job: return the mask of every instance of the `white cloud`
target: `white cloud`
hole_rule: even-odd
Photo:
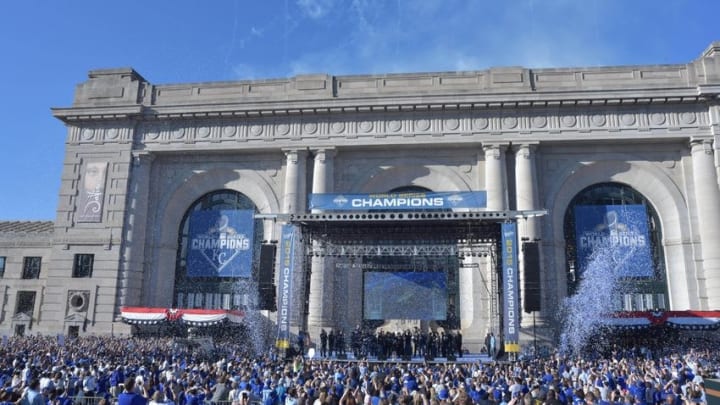
[[[328,14],[333,5],[333,0],[297,0],[297,4],[300,9],[304,14],[313,19],[320,19]]]
[[[260,72],[253,66],[249,64],[243,63],[236,63],[232,68],[233,74],[240,80],[251,80],[261,78]]]

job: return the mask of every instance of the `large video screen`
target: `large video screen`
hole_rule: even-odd
[[[189,227],[189,239],[187,259],[187,277],[250,277],[252,272],[254,237],[254,210],[205,210],[191,213]]]
[[[438,320],[445,320],[447,315],[447,287],[446,276],[444,272],[378,272],[366,271],[364,275],[364,318],[368,320],[399,319]]]

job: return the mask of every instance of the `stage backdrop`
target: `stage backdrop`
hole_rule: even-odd
[[[400,193],[356,194],[327,193],[323,194],[310,194],[309,201],[309,208],[329,211],[378,210],[419,210],[465,208],[486,208],[486,191],[474,191],[472,192],[422,192]]]
[[[252,273],[253,256],[254,210],[214,210],[212,211],[196,211],[191,213],[189,227],[189,247],[187,257],[187,277],[250,277]]]
[[[654,273],[648,229],[646,208],[642,205],[577,205],[575,210],[577,257],[580,274],[585,270],[595,255],[602,255],[601,260],[610,260],[617,269],[618,273],[621,277],[652,277]]]
[[[447,297],[446,274],[442,272],[375,272],[369,271],[364,273],[364,318],[369,320],[398,319],[446,320],[447,315]]]

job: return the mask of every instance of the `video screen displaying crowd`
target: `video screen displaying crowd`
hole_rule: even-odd
[[[490,405],[631,405],[687,405],[708,403],[704,379],[720,377],[720,348],[712,340],[681,338],[674,343],[658,339],[646,342],[636,337],[579,355],[562,355],[553,352],[549,356],[513,361],[488,359],[472,362],[382,361],[377,359],[341,360],[326,353],[311,358],[307,355],[281,356],[273,349],[260,355],[252,354],[248,341],[229,338],[216,339],[214,353],[204,353],[174,337],[130,337],[88,336],[61,340],[56,337],[27,336],[4,339],[0,347],[0,404],[45,405],[143,405],[147,404],[208,405],[395,405],[475,404]]]

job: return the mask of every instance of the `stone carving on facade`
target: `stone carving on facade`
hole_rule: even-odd
[[[573,110],[552,114],[541,114],[533,111],[525,114],[502,115],[498,112],[489,111],[480,116],[472,112],[462,116],[451,116],[436,114],[429,117],[410,114],[391,118],[385,113],[378,113],[378,117],[352,118],[328,122],[321,117],[316,119],[305,117],[301,118],[280,117],[271,122],[266,119],[247,119],[240,121],[176,121],[162,124],[152,123],[141,125],[139,139],[150,147],[154,145],[179,142],[183,143],[267,141],[279,141],[296,138],[311,140],[320,139],[398,136],[408,137],[422,134],[447,136],[450,141],[456,136],[466,137],[470,134],[481,138],[502,133],[510,137],[531,134],[544,138],[552,139],[555,134],[599,131],[604,135],[630,130],[636,131],[663,130],[667,134],[679,129],[696,128],[701,131],[709,131],[709,118],[706,111],[659,111],[651,106],[647,108],[621,111],[605,111]],[[76,128],[71,138],[77,142],[109,142],[124,139],[121,128]]]
[[[90,295],[90,291],[86,290],[69,290],[67,297],[66,316],[75,313],[86,313],[89,308]]]
[[[69,132],[68,143],[75,144],[91,143],[95,144],[110,143],[126,143],[131,141],[131,130],[122,123],[109,122],[109,123],[100,124],[94,123],[81,126],[69,126]]]

